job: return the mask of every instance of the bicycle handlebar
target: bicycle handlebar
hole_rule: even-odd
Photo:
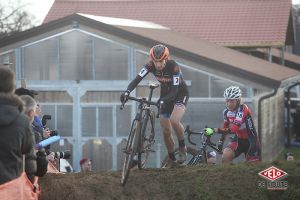
[[[138,102],[142,104],[153,105],[157,107],[158,108],[158,112],[157,113],[156,118],[159,118],[160,108],[161,106],[159,105],[155,102],[149,101],[145,99],[147,98],[138,98],[130,96],[129,97],[128,95],[127,100],[132,100]],[[121,110],[124,108],[125,104],[128,101],[123,101],[120,107],[120,111]]]
[[[211,136],[208,136],[203,133],[205,132],[197,132],[191,131],[189,125],[187,125],[185,131],[186,134],[187,132],[189,144],[190,142],[192,145],[196,145],[196,143],[192,142],[190,138],[192,134],[199,135],[205,135],[206,137],[206,143],[208,146],[212,146],[216,147],[217,145],[217,144],[214,143],[210,141]],[[222,143],[218,144],[218,150],[219,149],[221,151],[223,147],[223,144],[225,137],[228,133],[219,133],[223,135],[221,137],[219,141],[220,142]]]
[[[192,142],[190,138],[191,135],[194,134],[198,134],[203,135],[203,132],[195,132],[191,131],[189,125],[187,125],[185,131],[184,132],[188,134],[188,139],[189,143],[193,144],[191,145],[196,145],[196,143]]]

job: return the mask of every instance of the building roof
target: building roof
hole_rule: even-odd
[[[288,52],[284,52],[284,57],[283,55],[284,61],[284,65],[288,67],[293,69],[300,70],[300,56],[295,54],[292,54]],[[271,52],[272,58],[272,62],[275,63],[281,64],[282,62],[281,57],[282,57],[280,49],[272,48],[270,54]],[[267,55],[267,50],[265,49],[256,49],[256,51],[252,53],[254,55],[261,58],[266,59]]]
[[[295,70],[254,57],[243,53],[202,40],[190,37],[190,36],[167,29],[156,29],[111,25],[100,22],[83,15],[75,14],[56,20],[43,25],[0,40],[0,48],[22,41],[35,36],[39,36],[47,32],[53,31],[55,29],[59,29],[65,26],[70,26],[71,29],[76,21],[81,28],[81,25],[106,33],[106,34],[116,36],[124,39],[150,48],[153,44],[162,43],[166,44],[169,48],[172,56],[190,61],[202,66],[200,69],[241,83],[255,87],[273,88],[284,87],[294,81],[298,81],[300,78],[300,71]]]
[[[292,26],[291,9],[291,0],[214,0],[117,0],[56,0],[50,10],[44,21],[44,23],[61,18],[74,13],[82,13],[101,16],[141,20],[153,22],[170,28],[175,31],[187,34],[193,37],[209,41],[224,46],[233,47],[275,47],[294,44],[294,35]]]

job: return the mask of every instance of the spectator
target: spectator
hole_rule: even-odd
[[[296,136],[295,139],[295,141],[300,141],[300,109],[298,106],[296,109],[296,112],[293,112],[291,115],[293,119],[293,130]]]
[[[40,142],[42,140],[43,136],[43,135],[47,135],[50,134],[50,131],[48,131],[44,130],[40,117],[41,113],[41,109],[39,104],[37,104],[36,109],[35,115],[34,117],[34,121],[32,122],[33,128],[35,135],[36,143]],[[16,89],[15,94],[18,94],[16,95],[21,96],[26,95],[31,97],[34,99],[37,94],[39,93],[35,92],[37,91],[31,90],[24,88],[26,84],[24,82],[24,87],[23,87]]]
[[[92,170],[91,159],[87,158],[84,158],[80,160],[81,173],[82,172],[91,172]]]
[[[15,85],[15,75],[13,71],[6,67],[0,67],[0,131],[1,135],[0,140],[0,184],[8,182],[20,177],[23,171],[23,166],[27,163],[31,163],[24,168],[31,170],[26,172],[27,176],[29,177],[31,181],[33,176],[36,172],[36,162],[29,162],[35,159],[34,148],[35,141],[34,140],[34,135],[31,129],[31,125],[28,119],[23,112],[24,107],[22,102],[18,96],[14,95]],[[25,163],[22,162],[23,160],[23,155],[27,155],[25,159]]]
[[[293,161],[294,160],[294,156],[293,153],[289,152],[285,154],[285,160],[288,161]]]
[[[44,148],[40,149],[36,152],[37,159],[36,157],[37,168],[37,171],[35,175],[41,177],[45,175],[47,171],[48,161],[46,157],[46,153]],[[30,96],[28,95],[24,95],[20,96],[21,100],[25,103],[25,113],[29,119],[32,125],[32,123],[33,123],[36,111],[37,105],[36,101]],[[35,140],[37,143],[40,142],[40,134],[35,132]],[[27,169],[28,172],[31,169]],[[27,163],[26,166],[28,166]]]

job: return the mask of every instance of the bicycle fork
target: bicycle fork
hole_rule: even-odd
[[[136,138],[140,133],[139,126],[140,128],[140,121],[136,118],[135,118],[131,126],[130,133],[131,134],[135,134],[134,137],[130,137],[130,135],[127,137],[131,139],[131,141],[127,141],[127,144],[125,148],[123,148],[123,152],[127,154],[131,154],[133,150],[132,148],[128,148],[132,145],[129,145],[133,142],[135,142]],[[133,129],[136,129],[134,132]]]

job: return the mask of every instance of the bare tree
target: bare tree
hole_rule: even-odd
[[[13,34],[17,32],[23,31],[34,26],[32,22],[33,22],[34,17],[28,13],[25,9],[27,5],[21,5],[18,1],[14,1],[14,3],[12,4],[3,5],[3,3],[0,3],[0,38]]]

